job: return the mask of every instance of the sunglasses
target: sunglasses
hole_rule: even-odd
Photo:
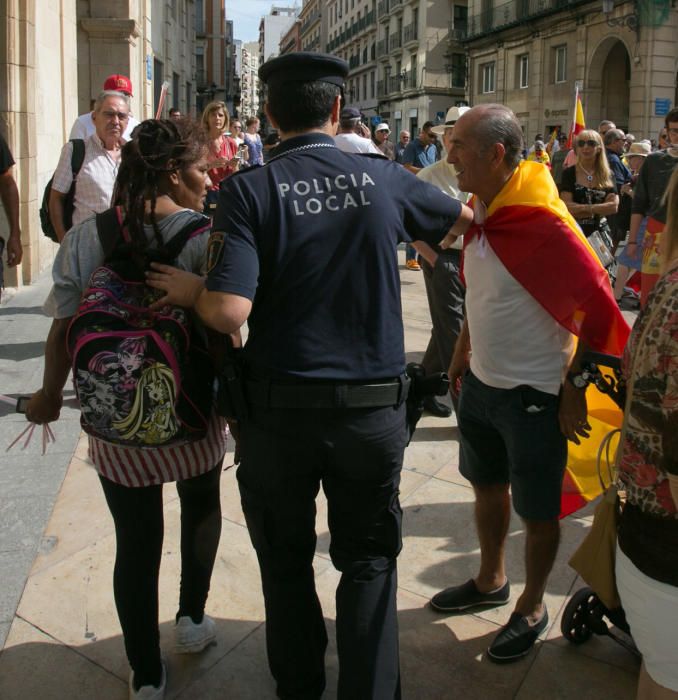
[[[599,146],[598,142],[592,139],[588,139],[590,140],[578,140],[577,142],[577,146],[581,148],[585,146],[594,147],[595,147]]]

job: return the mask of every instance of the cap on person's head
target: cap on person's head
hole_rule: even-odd
[[[361,117],[360,111],[358,109],[351,107],[346,107],[341,110],[340,117],[340,121],[347,121],[353,119],[360,119]]]
[[[536,140],[534,146],[535,146],[535,150],[545,150],[545,145],[543,141],[539,140]]]
[[[270,59],[261,65],[258,72],[259,78],[268,85],[282,85],[292,83],[302,83],[319,81],[333,84],[342,88],[349,71],[348,63],[339,57],[333,55],[311,52],[293,52]]]
[[[444,135],[445,129],[452,127],[461,116],[466,112],[470,110],[470,107],[466,106],[452,106],[447,112],[444,124],[437,125],[432,127],[431,131],[437,135]]]
[[[385,131],[389,133],[390,133],[390,129],[388,124],[386,123],[382,123],[378,124],[375,130],[375,132]]]
[[[638,156],[645,157],[651,154],[651,144],[643,139],[643,141],[635,142],[631,144],[627,152],[627,156]]]
[[[133,96],[132,83],[128,77],[120,74],[113,74],[106,78],[104,83],[103,90],[107,90],[116,91],[128,94],[129,96]]]

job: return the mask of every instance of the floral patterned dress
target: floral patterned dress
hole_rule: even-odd
[[[632,396],[626,412],[621,454],[618,467],[620,480],[626,488],[627,505],[622,516],[619,535],[620,547],[641,571],[654,578],[678,585],[678,511],[671,495],[668,474],[678,475],[678,262],[661,278],[637,320],[624,355],[623,366],[628,385],[632,387]]]

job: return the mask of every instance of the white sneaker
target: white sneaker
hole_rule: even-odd
[[[167,681],[167,676],[165,664],[163,660],[162,665],[162,673],[160,685],[161,686],[145,685],[141,687],[135,692],[133,682],[134,672],[130,671],[129,682],[129,700],[164,700]]]
[[[184,616],[180,617],[175,627],[175,643],[174,652],[180,654],[199,653],[216,640],[216,626],[214,620],[210,617],[204,614],[202,622],[198,624],[194,623],[190,616]]]

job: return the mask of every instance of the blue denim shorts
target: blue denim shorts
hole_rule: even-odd
[[[459,405],[458,421],[461,436],[460,471],[473,485],[510,484],[514,508],[521,517],[527,520],[555,520],[560,512],[562,480],[567,460],[567,440],[560,430],[558,419],[559,397],[525,385],[509,389],[500,389],[487,386],[468,370],[462,382]]]

